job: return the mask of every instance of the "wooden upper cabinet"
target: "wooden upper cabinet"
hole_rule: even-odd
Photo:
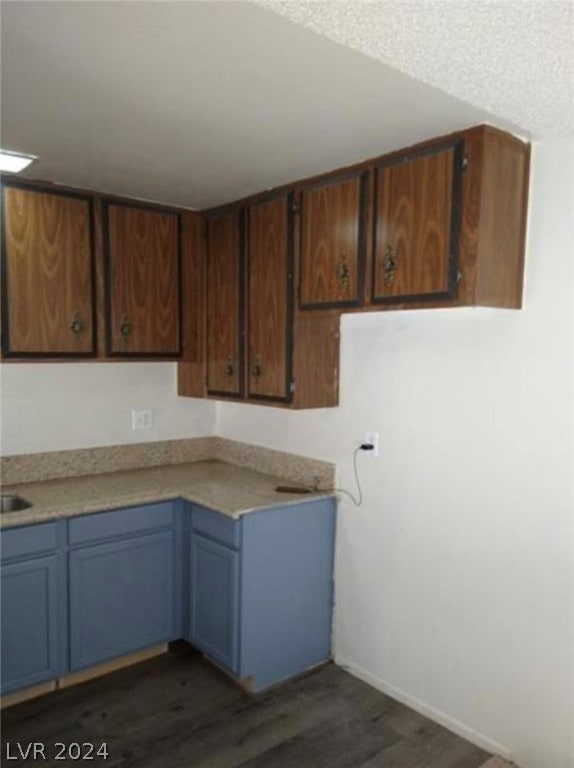
[[[254,399],[290,401],[291,397],[292,359],[292,328],[293,322],[292,299],[293,288],[292,283],[293,268],[292,247],[292,195],[289,194],[252,204],[248,211],[248,396]]]
[[[96,352],[95,289],[92,231],[92,206],[89,198],[76,194],[47,191],[6,181],[3,185],[2,289],[3,353],[5,357],[79,357],[94,356]]]
[[[301,193],[300,220],[299,308],[304,309],[318,309],[359,306],[363,301],[364,279],[364,214],[367,180],[367,174],[357,174],[331,179],[304,188]]]
[[[139,205],[103,201],[104,243],[107,289],[107,351],[110,356],[172,357],[181,355],[180,256],[180,217],[178,213]]]
[[[405,156],[376,167],[375,182],[372,299],[373,303],[391,303],[409,301],[432,301],[455,298],[457,283],[457,255],[460,220],[463,142],[459,140],[426,149],[419,154]]]
[[[489,126],[481,126],[466,133],[464,142],[466,162],[463,187],[463,211],[460,241],[460,278],[458,298],[461,304],[511,308],[521,308],[522,300],[525,245],[527,224],[530,153],[529,145],[510,135]]]
[[[244,266],[243,249],[243,217],[239,210],[227,213],[208,216],[206,224],[207,309],[207,394],[216,395],[241,396],[243,392],[243,292],[243,270]]]

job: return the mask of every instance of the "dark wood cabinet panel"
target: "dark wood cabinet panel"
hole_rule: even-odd
[[[181,321],[180,290],[180,217],[177,213],[143,206],[104,202],[103,207],[105,261],[108,299],[107,314],[107,331],[108,355],[115,356],[167,357],[181,355],[180,331]]]
[[[390,303],[411,300],[435,300],[452,298],[456,295],[458,237],[460,221],[461,183],[463,156],[463,142],[459,141],[441,145],[376,168],[374,214],[374,245],[372,282],[373,302]]]
[[[478,249],[474,303],[484,306],[518,308],[522,305],[524,258],[527,217],[529,178],[529,153],[524,144],[494,129],[485,129],[482,135],[483,147],[483,160],[480,174],[482,195],[480,207],[480,227],[478,239]],[[469,163],[473,160],[469,146]]]
[[[301,191],[300,214],[300,229],[299,306],[303,309],[322,309],[330,307],[347,307],[360,305],[363,300],[364,274],[364,214],[367,174],[355,174],[351,176],[325,181],[305,188]]]
[[[205,279],[204,239],[203,218],[200,213],[188,211],[182,214],[182,322],[184,331],[183,348],[183,359],[196,363],[204,360],[205,332],[205,294],[206,290]]]
[[[339,397],[340,312],[332,310],[327,312],[315,313],[297,313],[295,321],[294,360],[294,390],[292,407],[296,409],[324,408],[337,406]]]
[[[243,392],[243,370],[244,362],[242,329],[243,325],[244,270],[243,215],[237,211],[207,217],[206,228],[207,300],[207,392],[213,395],[241,396]]]
[[[288,400],[291,396],[292,314],[292,195],[283,196],[252,205],[248,210],[248,393],[250,398]]]
[[[477,127],[260,194],[205,212],[186,211],[2,175],[2,353],[8,363],[27,358],[178,359],[179,394],[264,402],[290,408],[333,407],[338,401],[339,323],[340,313],[428,307],[484,306],[521,307],[530,150],[529,145],[493,127]]]
[[[182,232],[182,309],[183,347],[182,362],[178,366],[178,392],[183,395],[194,397],[205,397],[206,379],[206,279],[204,218],[201,213],[188,211],[182,214],[183,227]]]
[[[78,195],[42,191],[3,181],[2,281],[3,291],[3,352],[4,356],[63,357],[70,356],[79,357],[92,356],[96,354],[95,291],[91,199]]]

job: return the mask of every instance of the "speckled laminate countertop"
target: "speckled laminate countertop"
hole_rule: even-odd
[[[329,492],[318,492],[311,494],[276,493],[275,486],[289,484],[285,479],[218,461],[199,461],[192,463],[157,467],[15,485],[1,488],[3,493],[16,494],[31,502],[33,506],[25,510],[0,515],[0,527],[4,528],[123,507],[180,498],[199,504],[236,519],[244,514],[255,510],[304,502],[334,496]]]

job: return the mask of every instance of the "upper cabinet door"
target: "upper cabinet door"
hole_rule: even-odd
[[[456,296],[457,278],[457,257],[461,199],[461,182],[463,162],[463,141],[456,141],[434,147],[414,156],[406,156],[377,168],[375,181],[373,287],[372,302],[377,303],[448,299]]]
[[[206,223],[207,299],[207,389],[209,394],[239,396],[243,395],[243,284],[244,280],[243,233],[243,216],[238,210],[230,213],[210,216]]]
[[[92,356],[96,354],[95,287],[92,239],[92,209],[90,199],[81,195],[43,191],[3,182],[2,290],[3,352],[4,356],[65,357],[80,357]]]
[[[248,379],[248,394],[250,398],[289,401],[291,397],[292,357],[292,329],[293,321],[292,298],[293,291],[292,224],[292,195],[284,195],[280,197],[253,204],[248,209],[249,224],[248,233],[248,304],[249,308]]]
[[[302,190],[300,210],[300,230],[299,305],[301,309],[317,309],[358,306],[363,303],[364,278],[364,211],[366,194],[367,174],[354,175],[318,183]]]
[[[180,290],[180,215],[160,209],[120,203],[104,202],[104,240],[108,295],[107,318],[107,334],[108,354],[113,356],[167,357],[181,355],[180,329],[181,323]]]

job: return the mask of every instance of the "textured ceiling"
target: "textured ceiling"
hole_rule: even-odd
[[[536,34],[532,57],[520,78],[506,63],[509,49],[527,49],[518,29],[475,9],[483,7],[478,0],[469,7],[463,32],[454,32],[457,13],[424,15],[430,4],[393,5],[384,36],[381,32],[381,4],[283,4],[280,9],[315,27],[328,27],[348,43],[368,42],[379,49],[384,39],[395,53],[388,64],[251,2],[12,2],[0,1],[1,29],[1,146],[41,156],[39,161],[22,175],[134,197],[195,208],[204,208],[359,161],[430,138],[485,122],[525,135],[536,126],[519,110],[529,98],[532,115],[560,132],[572,120],[566,104],[572,84],[562,74],[568,52],[559,40],[568,36],[563,26],[558,29],[552,3]],[[502,36],[497,24],[514,31],[494,66],[491,61]],[[474,70],[479,52],[482,74],[486,62],[491,63],[489,78],[479,77]],[[471,48],[468,38],[474,24],[478,32]],[[447,93],[446,77],[452,77],[454,95]],[[551,53],[545,53],[543,41],[552,40]],[[441,80],[440,87],[420,80]],[[540,71],[549,81],[541,88]],[[410,70],[417,64],[419,80]],[[552,77],[548,57],[555,63]]]
[[[261,0],[259,4],[314,31],[369,55],[414,77],[513,122],[535,137],[550,137],[574,132],[574,6],[572,1],[544,0],[383,0],[377,2],[294,2],[286,0]]]

